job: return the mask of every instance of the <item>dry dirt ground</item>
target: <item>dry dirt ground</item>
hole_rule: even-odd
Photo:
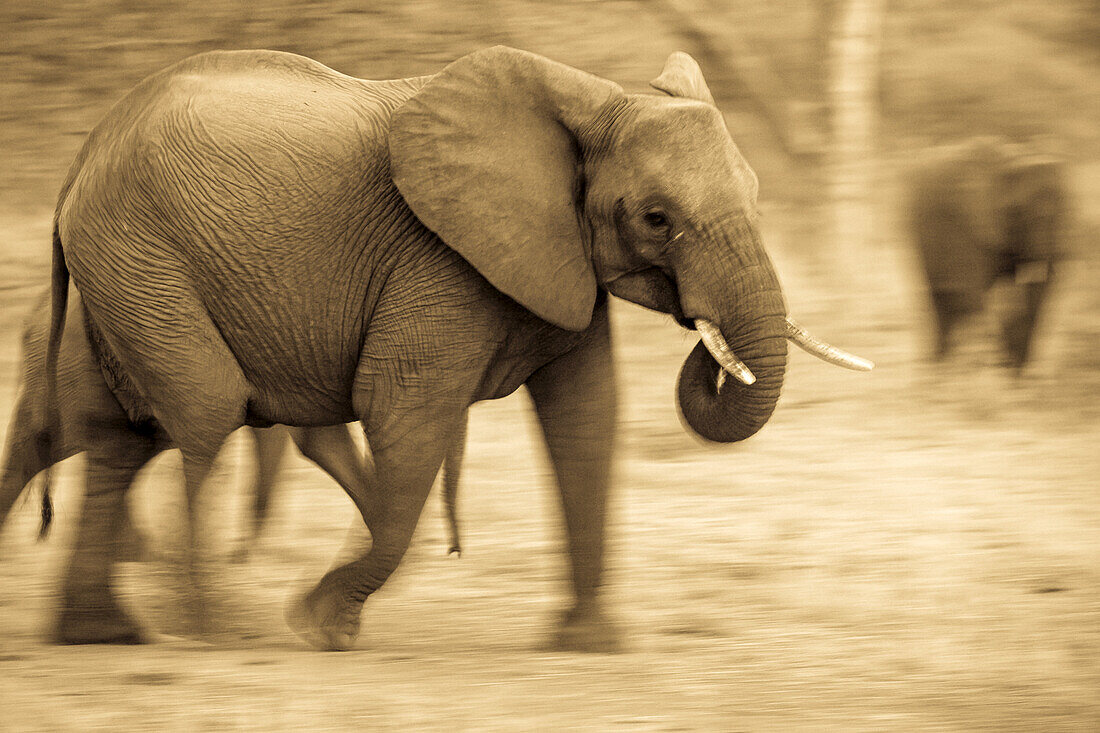
[[[921,361],[927,312],[903,238],[887,214],[871,269],[883,278],[872,298],[855,299],[801,239],[809,226],[791,205],[767,204],[764,230],[794,314],[814,331],[879,363],[873,374],[842,372],[793,352],[783,399],[769,426],[746,443],[724,448],[698,444],[679,425],[673,400],[676,372],[695,340],[661,317],[619,302],[614,306],[623,425],[612,520],[607,598],[629,642],[621,655],[579,655],[545,651],[544,643],[567,599],[562,533],[548,468],[523,394],[474,408],[461,501],[465,555],[448,559],[440,505],[433,496],[403,567],[367,604],[358,649],[345,653],[313,652],[288,631],[281,616],[287,600],[321,576],[341,547],[354,510],[332,482],[301,458],[290,460],[277,493],[272,518],[250,563],[239,567],[224,560],[241,528],[251,469],[243,440],[231,442],[203,510],[226,636],[213,645],[177,639],[135,648],[53,647],[43,641],[80,498],[79,457],[61,468],[55,529],[45,543],[35,544],[37,493],[20,505],[0,534],[0,730],[583,730],[1094,731],[1100,729],[1100,302],[1098,257],[1084,253],[1069,263],[1047,318],[1034,367],[1021,387],[990,368],[966,375],[934,371]],[[105,109],[107,93],[85,86],[84,106],[55,127],[6,122],[3,139],[12,164],[0,180],[7,202],[0,209],[0,427],[5,427],[15,391],[19,322],[48,275],[49,198],[34,182],[61,175],[69,149],[40,176],[33,168],[53,143],[73,149],[81,131]],[[553,36],[567,20],[502,24],[511,41],[639,86],[675,43],[644,19],[629,27],[615,21],[637,4],[617,3],[570,43]],[[176,455],[166,454],[148,468],[133,496],[133,514],[161,551],[175,548],[182,501]],[[124,564],[117,580],[128,607],[152,629],[171,634],[179,592],[169,563]],[[1085,159],[1074,170],[1087,235],[1097,238],[1100,168]],[[423,62],[493,38],[444,39],[438,27]],[[121,68],[145,68],[142,46],[100,48]],[[407,41],[397,23],[377,32],[396,49]],[[620,69],[609,61],[629,46],[633,55]],[[50,88],[47,75],[27,87]],[[605,46],[614,29],[621,46]],[[49,67],[49,45],[37,59]]]

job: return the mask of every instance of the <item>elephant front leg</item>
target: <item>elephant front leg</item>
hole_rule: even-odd
[[[955,337],[966,320],[982,310],[983,304],[983,292],[940,290],[933,289],[931,297],[933,306],[936,331],[935,357],[937,361],[943,361],[956,345]]]
[[[1003,316],[1002,325],[1002,341],[1008,365],[1018,376],[1022,371],[1030,356],[1035,328],[1046,293],[1048,283],[1045,279],[1034,281],[1019,282],[1014,284],[1015,301]]]
[[[536,371],[527,382],[558,482],[567,533],[575,598],[573,606],[565,615],[555,643],[560,648],[587,651],[615,651],[621,646],[617,627],[604,615],[599,596],[603,573],[609,484],[614,445],[616,398],[607,309],[605,305],[597,310],[592,323],[582,342],[570,352]]]
[[[381,430],[367,433],[374,457],[374,506],[368,519],[372,536],[371,548],[363,556],[329,571],[313,589],[288,610],[287,621],[297,634],[318,648],[330,650],[350,650],[358,637],[363,604],[368,596],[382,586],[398,565],[407,549],[423,507],[448,448],[464,417],[463,408],[450,409],[438,406],[430,410],[425,407],[403,417],[387,419]]]

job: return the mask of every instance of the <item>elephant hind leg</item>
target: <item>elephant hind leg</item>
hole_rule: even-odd
[[[88,435],[85,468],[85,496],[78,524],[77,534],[63,586],[61,606],[53,631],[54,642],[65,644],[114,643],[125,644],[140,643],[143,638],[137,625],[119,605],[111,587],[112,570],[125,544],[125,528],[127,520],[126,493],[138,472],[160,449],[156,439],[151,433],[135,430],[104,385],[86,406],[85,427]]]
[[[53,632],[54,641],[64,644],[117,643],[124,644],[141,643],[143,639],[138,626],[119,605],[111,586],[112,570],[123,544],[121,537],[126,519],[126,492],[138,471],[157,452],[151,440],[132,436],[120,437],[116,431],[117,444],[89,451],[86,461],[86,491],[77,537],[64,584],[61,607]]]
[[[239,367],[224,342],[209,340],[200,347],[187,349],[185,358],[176,360],[154,373],[151,403],[158,421],[182,455],[187,515],[184,554],[184,563],[190,595],[183,608],[184,625],[200,634],[212,631],[210,606],[211,590],[200,557],[201,538],[198,517],[198,497],[215,460],[225,441],[244,421],[250,388]]]
[[[140,271],[130,273],[127,282],[113,284],[92,276],[82,292],[89,316],[103,337],[103,347],[143,399],[139,412],[150,413],[170,440],[182,453],[188,516],[185,553],[192,594],[187,614],[192,626],[207,627],[203,587],[196,556],[197,545],[196,496],[226,438],[243,423],[252,389],[233,355],[197,294],[193,292],[185,274],[172,273],[169,263],[157,263],[165,269],[150,274]]]

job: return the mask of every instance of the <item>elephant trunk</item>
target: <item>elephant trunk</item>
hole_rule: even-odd
[[[714,347],[700,341],[686,359],[680,373],[677,390],[678,404],[684,420],[693,431],[706,440],[725,443],[743,440],[755,434],[769,419],[777,404],[783,381],[787,358],[785,305],[769,262],[739,274],[729,295],[733,307],[723,309],[727,315],[715,324],[728,348],[752,375],[748,378],[731,369],[732,378],[725,378],[722,367],[711,354]],[[725,364],[729,361],[719,353]]]

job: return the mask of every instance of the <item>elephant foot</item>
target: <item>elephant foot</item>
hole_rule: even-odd
[[[54,643],[65,645],[94,644],[114,644],[127,645],[142,644],[146,641],[139,626],[109,597],[94,603],[80,603],[70,600],[64,602],[52,632],[51,639]]]
[[[319,586],[295,602],[287,609],[286,620],[291,629],[301,638],[318,649],[329,651],[344,651],[352,649],[359,635],[360,626],[361,604],[356,604],[351,608],[333,593],[322,593]]]
[[[611,621],[594,605],[578,605],[565,614],[558,632],[551,645],[553,650],[604,653],[617,653],[622,651],[621,635],[616,624]]]

